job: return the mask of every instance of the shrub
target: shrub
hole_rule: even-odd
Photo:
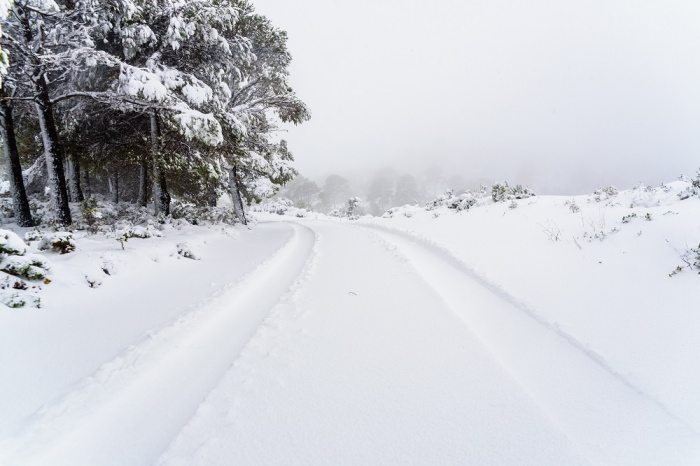
[[[27,250],[26,244],[24,242],[16,233],[8,230],[0,230],[0,257],[7,255],[24,255]]]
[[[76,245],[71,233],[69,232],[55,232],[46,234],[40,241],[38,245],[38,250],[50,250],[62,254],[66,254],[72,252],[76,249]]]
[[[29,254],[24,256],[18,256],[12,255],[5,258],[0,265],[0,270],[12,275],[26,278],[30,280],[40,280],[46,278],[48,271],[48,264],[45,258],[39,255],[33,254]]]
[[[494,202],[500,202],[505,201],[508,192],[509,186],[507,181],[503,181],[505,182],[500,182],[494,183],[491,189],[491,197]]]

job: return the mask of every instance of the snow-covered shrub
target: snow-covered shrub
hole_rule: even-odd
[[[24,238],[25,242],[29,243],[39,241],[43,238],[43,234],[37,229],[33,230],[31,230],[25,233]]]
[[[30,280],[40,280],[46,278],[49,268],[47,260],[42,256],[35,254],[28,254],[23,256],[11,255],[4,258],[0,264],[0,270],[12,275],[26,278]]]
[[[700,170],[698,170],[695,178],[690,180],[684,176],[679,177],[680,181],[685,181],[691,183],[685,189],[677,194],[680,200],[685,200],[693,196],[698,196],[700,193]]]
[[[186,258],[195,260],[199,260],[199,257],[195,254],[187,243],[181,243],[177,244],[177,252],[179,256]]]
[[[510,188],[508,191],[508,199],[524,199],[532,197],[536,195],[531,189],[518,184],[514,187]]]
[[[572,213],[577,213],[580,211],[580,207],[577,204],[575,199],[570,200],[572,201],[568,201],[564,204],[568,206]]]
[[[327,215],[331,217],[336,217],[338,218],[345,217],[346,212],[343,209],[338,208],[331,210]]]
[[[347,215],[350,220],[356,220],[364,213],[364,209],[362,207],[362,200],[358,197],[351,197],[348,201],[348,211]]]
[[[505,201],[508,193],[509,188],[508,181],[498,182],[493,184],[491,190],[491,197],[494,202],[500,202]]]
[[[80,206],[80,210],[84,221],[86,222],[88,231],[92,233],[96,233],[99,228],[99,222],[103,217],[102,213],[98,209],[97,199],[95,197],[91,197],[81,202]]]
[[[222,223],[232,225],[238,222],[236,215],[232,207],[203,207],[188,203],[181,202],[176,200],[171,203],[171,218],[177,220],[184,220],[193,225],[202,225]],[[167,223],[165,218],[161,223]]]
[[[477,199],[470,191],[466,191],[462,194],[458,196],[453,195],[453,190],[449,189],[446,192],[434,200],[426,203],[426,210],[430,211],[443,206],[447,207],[447,208],[459,211],[464,210],[468,210],[477,203]]]
[[[47,233],[39,242],[38,247],[39,250],[50,250],[62,254],[73,252],[76,248],[76,244],[71,233],[69,232],[62,232]]]
[[[27,247],[20,237],[13,232],[6,230],[0,230],[0,270],[8,274],[0,282],[0,303],[12,308],[22,307],[29,303],[38,308],[41,300],[32,293],[36,291],[28,291],[29,287],[21,278],[32,280],[38,280],[45,279],[49,268],[47,260],[38,254],[27,254]],[[33,290],[37,286],[32,286]]]
[[[253,212],[272,213],[279,215],[293,216],[300,218],[306,217],[309,212],[305,209],[295,207],[294,202],[286,198],[281,197],[277,199],[273,199],[258,205],[253,206],[251,209]],[[344,212],[343,215],[338,216],[344,216]]]
[[[509,205],[510,210],[511,209],[514,209],[518,207],[518,205],[516,201],[514,200],[513,199]]]
[[[24,255],[27,250],[26,244],[24,242],[17,234],[11,231],[2,229],[4,230],[0,230],[0,257],[7,255]]]
[[[520,199],[525,199],[536,195],[531,189],[518,184],[511,188],[507,181],[500,182],[494,183],[491,189],[491,197],[494,202],[503,202],[507,200]]]
[[[697,270],[700,275],[700,245],[696,248],[691,248],[680,254],[680,258],[685,264],[685,266],[677,266],[669,275],[669,277],[672,277],[678,273],[679,273],[686,267],[692,270]]]
[[[163,235],[161,231],[152,225],[132,225],[128,222],[123,222],[118,229],[115,230],[115,237],[119,238],[120,237],[124,238],[124,242],[130,238],[139,238],[144,239],[154,237],[162,237]]]
[[[8,307],[13,308],[19,308],[24,307],[27,303],[27,298],[26,294],[22,294],[21,296],[19,292],[8,291],[2,290],[4,291],[0,291],[0,302]],[[36,296],[30,296],[31,301],[34,307],[40,307],[40,299]]]
[[[611,197],[618,195],[619,192],[617,188],[611,185],[603,188],[601,188],[601,191],[608,196]]]
[[[631,213],[633,214],[626,215],[622,217],[622,223],[629,223],[632,219],[637,217],[636,213]]]

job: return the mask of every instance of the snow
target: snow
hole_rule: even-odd
[[[656,189],[642,186],[628,191],[602,190],[591,195],[570,197],[538,196],[495,203],[487,196],[448,196],[428,209],[415,206],[394,208],[385,218],[363,217],[356,221],[304,212],[304,219],[286,201],[258,211],[251,228],[194,227],[183,223],[128,230],[129,241],[121,244],[112,237],[73,232],[77,251],[65,255],[47,251],[50,282],[37,291],[42,307],[0,308],[0,450],[0,464],[160,464],[164,465],[217,464],[577,464],[692,465],[700,463],[700,338],[700,288],[692,250],[700,241],[700,200],[696,195],[680,200],[690,183],[678,181]],[[20,247],[21,238],[7,234],[6,240]],[[37,241],[31,241],[26,254],[36,254]]]

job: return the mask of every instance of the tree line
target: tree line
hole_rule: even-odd
[[[145,207],[152,199],[155,215],[169,215],[171,194],[200,205],[212,205],[221,194],[230,192],[238,219],[244,223],[243,203],[269,196],[296,174],[286,142],[274,140],[277,122],[301,123],[311,117],[308,109],[288,84],[290,61],[286,33],[274,27],[268,19],[256,13],[248,0],[19,0],[2,2],[0,13],[5,13],[0,41],[0,72],[4,72],[0,94],[0,126],[16,222],[21,226],[33,225],[22,174],[22,164],[31,162],[43,168],[56,222],[67,226],[72,223],[69,201],[79,202],[97,188],[96,180],[108,186],[114,201],[119,201],[120,183],[132,186],[132,200]]]

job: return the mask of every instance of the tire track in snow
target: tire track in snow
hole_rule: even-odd
[[[33,421],[20,435],[0,442],[0,464],[50,464],[55,465],[102,464],[151,464],[193,414],[199,405],[255,334],[280,299],[304,272],[316,240],[315,234],[311,229],[295,224],[289,224],[295,233],[281,248],[241,279],[172,324],[149,335],[142,341],[126,350],[122,355],[105,364],[76,390],[38,412]]]
[[[662,454],[672,452],[678,455],[680,465],[700,460],[700,436],[692,425],[674,413],[660,401],[645,392],[608,364],[603,357],[586,346],[574,337],[540,316],[536,311],[478,273],[443,247],[428,239],[419,236],[382,226],[363,224],[361,228],[372,230],[388,248],[407,261],[448,304],[459,317],[483,340],[486,345],[542,407],[549,411],[565,431],[574,432],[572,439],[586,437],[583,442],[590,451],[613,437],[617,429],[626,428],[628,419],[637,418],[637,428],[641,435],[628,440],[643,454],[634,457],[646,459],[641,463],[656,464],[660,460],[669,460]],[[593,422],[609,425],[598,428],[582,425],[581,421],[562,418],[562,413],[555,411],[566,403],[583,403],[599,404]],[[593,387],[594,383],[587,380],[570,387],[574,392],[566,393],[564,388],[568,382],[560,377],[549,378],[553,370],[569,371],[572,377],[576,377],[576,364],[581,365],[582,356],[592,367],[584,369],[601,385]],[[479,293],[477,288],[481,288],[481,302],[491,301],[492,308],[479,310],[470,305],[470,298]],[[616,406],[592,397],[583,396],[584,392],[619,400]],[[550,351],[565,353],[561,360],[546,359]],[[553,413],[551,404],[551,396],[562,397]],[[526,354],[539,354],[544,360],[528,359]],[[610,460],[610,458],[596,458],[594,451],[592,461]],[[610,382],[610,378],[625,388],[615,387]],[[566,367],[569,358],[573,367]],[[557,388],[554,381],[564,384]],[[609,378],[601,377],[600,371]],[[470,281],[478,287],[470,286]]]

